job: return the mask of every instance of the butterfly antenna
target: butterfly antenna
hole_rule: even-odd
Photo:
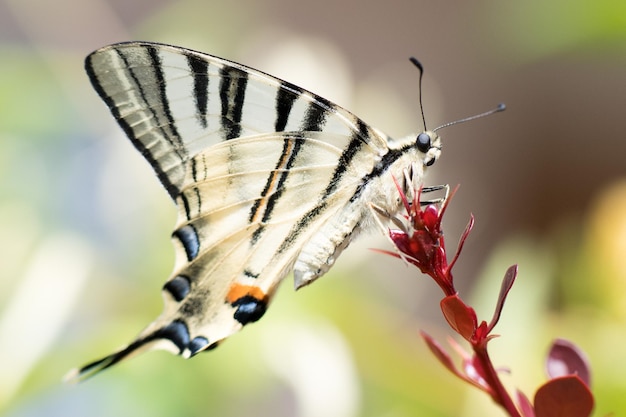
[[[472,116],[451,122],[442,125],[434,129],[433,128],[433,133],[440,129],[453,125],[469,121],[487,116],[495,113],[503,111],[506,109],[506,104],[502,103],[495,108],[480,114]]]
[[[425,117],[422,102],[422,85],[423,67],[421,63],[414,57],[409,57],[410,61],[418,68],[420,74],[419,77],[419,105],[423,122],[425,132],[427,130],[426,125]]]

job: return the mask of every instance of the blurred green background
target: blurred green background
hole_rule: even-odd
[[[568,338],[587,352],[592,365],[597,415],[626,413],[626,360],[626,155],[626,4],[623,0],[477,1],[297,1],[0,0],[0,414],[7,416],[282,416],[307,417],[502,416],[486,396],[449,375],[427,350],[417,332],[421,328],[443,342],[449,333],[438,311],[439,292],[433,283],[399,262],[368,250],[373,247],[390,249],[386,240],[369,236],[348,249],[328,275],[296,294],[289,277],[265,318],[229,340],[218,349],[187,361],[163,352],[143,355],[76,386],[61,384],[61,377],[70,369],[126,344],[161,311],[160,289],[174,263],[169,238],[175,219],[174,207],[145,162],[126,139],[92,89],[82,68],[84,57],[94,49],[121,40],[153,40],[189,47],[250,65],[306,87],[346,107],[393,137],[421,130],[417,99],[417,72],[406,59],[414,54],[425,66],[424,105],[429,128],[506,103],[507,112],[443,130],[444,152],[426,182],[461,184],[444,224],[451,249],[472,211],[477,223],[454,273],[463,296],[474,303],[481,318],[489,320],[506,266],[519,263],[520,275],[510,295],[491,347],[494,364],[511,369],[504,382],[530,396],[544,380],[543,357],[554,337]]]

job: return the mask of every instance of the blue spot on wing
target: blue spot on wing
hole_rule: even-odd
[[[191,261],[197,257],[200,249],[200,244],[198,235],[196,229],[191,225],[186,225],[177,230],[172,235],[177,238],[181,243],[185,251],[188,261]]]
[[[169,281],[164,285],[163,289],[167,291],[171,294],[175,301],[179,302],[183,300],[189,293],[191,289],[190,286],[190,279],[183,275],[178,275]]]
[[[237,308],[233,316],[237,321],[243,325],[259,320],[264,314],[267,308],[267,304],[265,301],[259,300],[252,296],[247,295],[238,299],[230,305]]]
[[[188,345],[188,348],[192,356],[198,353],[206,348],[209,344],[209,342],[207,338],[201,336],[197,336],[199,337],[195,337]]]
[[[181,353],[187,345],[188,346],[190,337],[189,332],[187,326],[184,322],[176,320],[172,322],[166,326],[158,330],[150,337],[146,338],[146,342],[152,339],[152,340],[161,338],[168,339],[177,346]]]

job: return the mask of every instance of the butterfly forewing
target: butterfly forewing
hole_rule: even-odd
[[[85,377],[144,350],[162,348],[187,357],[211,347],[263,315],[276,288],[290,270],[295,270],[296,287],[307,285],[325,272],[359,229],[367,227],[370,202],[392,213],[399,206],[392,175],[402,177],[402,170],[415,163],[415,182],[421,182],[425,160],[413,139],[390,143],[390,139],[374,130],[351,113],[310,92],[256,70],[212,56],[173,46],[140,42],[111,45],[90,54],[85,63],[93,85],[137,149],[146,158],[178,207],[178,221],[172,237],[176,251],[175,270],[163,288],[165,311],[128,346],[75,372],[74,377]]]
[[[86,70],[95,88],[133,143],[150,163],[173,199],[178,195],[186,170],[186,162],[200,151],[220,142],[269,132],[292,131],[323,131],[348,136],[358,131],[358,119],[348,112],[313,94],[293,85],[263,73],[223,59],[177,47],[147,43],[124,43],[103,48],[90,55],[86,61]],[[379,150],[385,147],[384,142],[368,131],[364,140]]]

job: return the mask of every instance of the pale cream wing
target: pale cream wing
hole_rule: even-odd
[[[175,199],[179,193],[186,174],[187,162],[199,152],[220,142],[253,135],[282,131],[317,132],[350,136],[362,130],[376,149],[383,150],[386,145],[369,127],[352,114],[327,100],[292,84],[246,66],[210,55],[175,46],[146,42],[128,42],[107,46],[92,53],[86,59],[85,68],[94,87],[134,145],[148,161],[171,197]]]
[[[236,139],[213,146],[199,153],[189,161],[190,168],[176,200],[179,210],[178,224],[172,236],[176,251],[175,271],[163,288],[165,306],[162,315],[145,329],[131,344],[104,358],[82,367],[73,376],[82,379],[137,353],[154,349],[163,349],[187,357],[214,346],[249,323],[256,321],[264,314],[278,285],[291,270],[304,245],[330,220],[350,205],[350,199],[362,184],[361,170],[375,165],[380,158],[366,146],[347,159],[346,149],[354,138],[310,132],[307,137],[294,132],[283,132]],[[353,214],[351,221],[355,226],[361,220],[362,206],[350,209]]]
[[[359,229],[372,201],[391,211],[397,206],[392,175],[401,176],[404,168],[415,162],[421,167],[432,146],[410,138],[394,143],[342,108],[310,92],[259,71],[220,58],[174,46],[144,42],[131,42],[108,46],[88,55],[85,65],[92,84],[137,149],[145,157],[178,207],[179,219],[172,237],[176,248],[176,264],[172,275],[163,288],[165,311],[127,347],[74,371],[72,376],[81,379],[142,351],[159,348],[187,357],[210,348],[264,314],[277,286],[294,267],[297,287],[304,286],[323,274]]]

